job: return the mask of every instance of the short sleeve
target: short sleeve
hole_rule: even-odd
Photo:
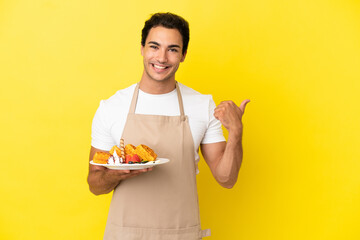
[[[226,140],[223,134],[221,122],[214,117],[214,111],[216,107],[215,103],[211,96],[209,103],[208,110],[209,108],[209,112],[208,119],[209,117],[208,123],[208,127],[206,131],[202,141],[201,144],[207,144],[219,142],[226,141]]]
[[[91,138],[91,146],[102,150],[106,150],[107,151],[111,149],[114,144],[114,140],[111,136],[110,129],[109,125],[106,120],[107,119],[105,106],[105,102],[102,100],[98,109],[97,110],[93,119],[92,125]]]

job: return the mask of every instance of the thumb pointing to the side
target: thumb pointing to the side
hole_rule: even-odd
[[[243,101],[242,102],[239,107],[242,112],[244,113],[245,112],[245,108],[246,106],[250,101],[251,100],[247,99]]]

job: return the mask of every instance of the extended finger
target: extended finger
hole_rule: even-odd
[[[239,109],[240,107],[240,109],[244,114],[245,110],[246,105],[251,101],[248,99],[245,100],[241,102],[243,103],[241,103]]]

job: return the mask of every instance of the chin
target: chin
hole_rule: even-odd
[[[166,82],[171,81],[172,77],[171,76],[169,77],[166,76],[166,77],[159,78],[151,76],[149,76],[149,80],[150,79],[156,82]]]

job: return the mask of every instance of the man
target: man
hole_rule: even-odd
[[[149,145],[160,157],[169,158],[170,162],[153,168],[140,170],[111,170],[101,166],[89,165],[88,181],[91,192],[97,195],[114,191],[105,232],[104,239],[147,239],[151,240],[166,239],[199,239],[208,235],[208,231],[201,231],[196,185],[197,163],[199,159],[198,150],[200,146],[204,158],[217,182],[225,188],[231,188],[236,183],[242,160],[242,115],[249,100],[244,100],[238,108],[232,101],[223,101],[216,108],[211,96],[201,94],[175,81],[175,74],[181,62],[185,60],[189,38],[188,24],[182,17],[169,13],[156,13],[146,22],[142,31],[141,52],[144,64],[144,70],[140,82],[118,92],[106,101],[101,101],[100,106],[95,115],[92,128],[92,144],[90,154],[91,161],[96,151],[109,151],[113,145],[119,145],[120,139],[124,138],[126,143]],[[221,123],[229,131],[227,144],[222,134]]]

